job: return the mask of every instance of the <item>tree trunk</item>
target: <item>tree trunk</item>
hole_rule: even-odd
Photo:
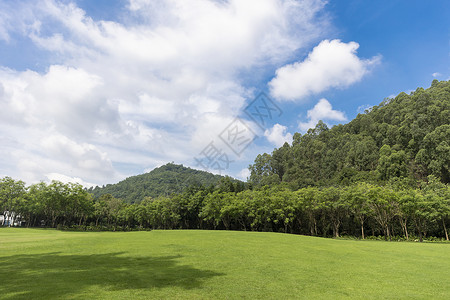
[[[8,221],[9,219],[9,217],[7,212],[5,210],[4,214],[3,223],[2,221],[2,226],[4,226],[7,219]]]
[[[422,242],[423,242],[423,233],[421,224],[419,222],[419,241]]]
[[[230,223],[227,219],[228,218],[223,218],[222,221],[227,231],[228,229],[229,231]]]
[[[359,219],[361,227],[361,231],[362,239],[365,239],[364,231],[364,227],[365,217],[364,219],[363,215],[360,214],[359,217]]]
[[[449,241],[449,238],[445,222],[445,219],[442,219],[444,231],[445,232],[446,240]]]
[[[315,217],[314,220],[314,232],[315,234],[313,235],[317,236],[317,223]]]
[[[406,224],[406,221],[405,224],[405,228],[404,226],[406,237],[406,239],[409,240],[408,232]]]
[[[301,218],[299,217],[297,217],[297,221],[299,230],[300,233],[302,230],[302,225]]]
[[[15,215],[11,214],[10,220],[9,227],[13,227],[14,225],[15,219]]]
[[[248,231],[246,229],[246,225],[244,220],[241,218],[240,217],[239,221],[242,226],[244,231]]]
[[[339,228],[340,224],[335,222],[333,222],[333,229],[334,237],[337,237],[335,238],[339,237]]]

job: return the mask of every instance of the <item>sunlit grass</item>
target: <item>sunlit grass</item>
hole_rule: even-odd
[[[2,228],[0,232],[0,298],[9,299],[143,299],[175,298],[180,299],[282,299],[295,298],[314,299],[359,298],[450,299],[450,245],[369,241],[337,240],[273,233],[214,231],[96,232],[92,233],[49,230]]]

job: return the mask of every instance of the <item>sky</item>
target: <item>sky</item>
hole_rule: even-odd
[[[322,119],[328,126],[347,123],[364,110],[404,91],[408,93],[419,87],[429,87],[433,79],[450,80],[450,2],[446,0],[423,1],[291,0],[77,0],[0,0],[0,177],[9,176],[30,183],[54,180],[77,182],[87,186],[115,183],[127,177],[144,173],[169,162],[245,180],[249,174],[248,167],[258,155],[290,142],[295,132],[305,133]]]

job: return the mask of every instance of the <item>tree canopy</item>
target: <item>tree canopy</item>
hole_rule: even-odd
[[[416,186],[427,179],[428,175],[433,175],[444,183],[450,183],[450,81],[434,81],[429,89],[419,88],[410,94],[402,93],[392,99],[387,99],[363,113],[347,124],[329,128],[321,121],[313,128],[308,130],[305,134],[295,133],[292,144],[285,143],[282,147],[276,149],[270,154],[265,153],[257,156],[254,163],[248,167],[251,171],[250,182],[256,186],[271,185],[284,182],[294,189],[310,186],[346,185],[361,181],[383,184],[390,181],[402,181],[412,186]]]

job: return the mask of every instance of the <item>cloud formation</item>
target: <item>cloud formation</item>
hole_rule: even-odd
[[[237,177],[242,180],[245,181],[250,177],[251,173],[249,169],[247,168],[245,168],[243,169],[239,172]]]
[[[49,54],[50,62],[43,71],[30,69],[22,71],[0,66],[0,139],[0,175],[16,176],[29,182],[53,178],[70,178],[98,184],[109,183],[171,161],[182,162],[189,165],[193,159],[241,110],[252,93],[245,85],[243,73],[272,67],[282,63],[317,39],[328,25],[327,20],[319,16],[326,1],[314,0],[259,0],[239,1],[185,0],[161,1],[130,0],[116,21],[95,20],[74,3],[54,0],[25,1],[12,5],[0,4],[0,39],[6,48],[17,39],[25,39],[30,44]]]
[[[281,100],[300,101],[310,95],[317,94],[332,88],[344,88],[356,82],[360,81],[365,74],[370,70],[370,67],[378,63],[382,57],[376,56],[369,59],[360,59],[357,55],[358,43],[354,42],[345,43],[337,39],[333,40],[324,40],[310,52],[308,56],[304,61],[286,65],[280,68],[276,71],[276,75],[269,84],[272,97]]]
[[[264,135],[267,139],[270,142],[277,147],[281,147],[285,142],[291,143],[292,141],[293,136],[291,133],[287,132],[287,127],[279,124],[277,123],[270,129],[265,130]]]
[[[307,114],[308,122],[299,122],[299,129],[304,132],[311,128],[314,128],[320,119],[326,123],[326,121],[346,121],[347,119],[344,113],[340,111],[332,109],[332,106],[327,99],[322,98],[318,102],[312,109],[308,110]]]

